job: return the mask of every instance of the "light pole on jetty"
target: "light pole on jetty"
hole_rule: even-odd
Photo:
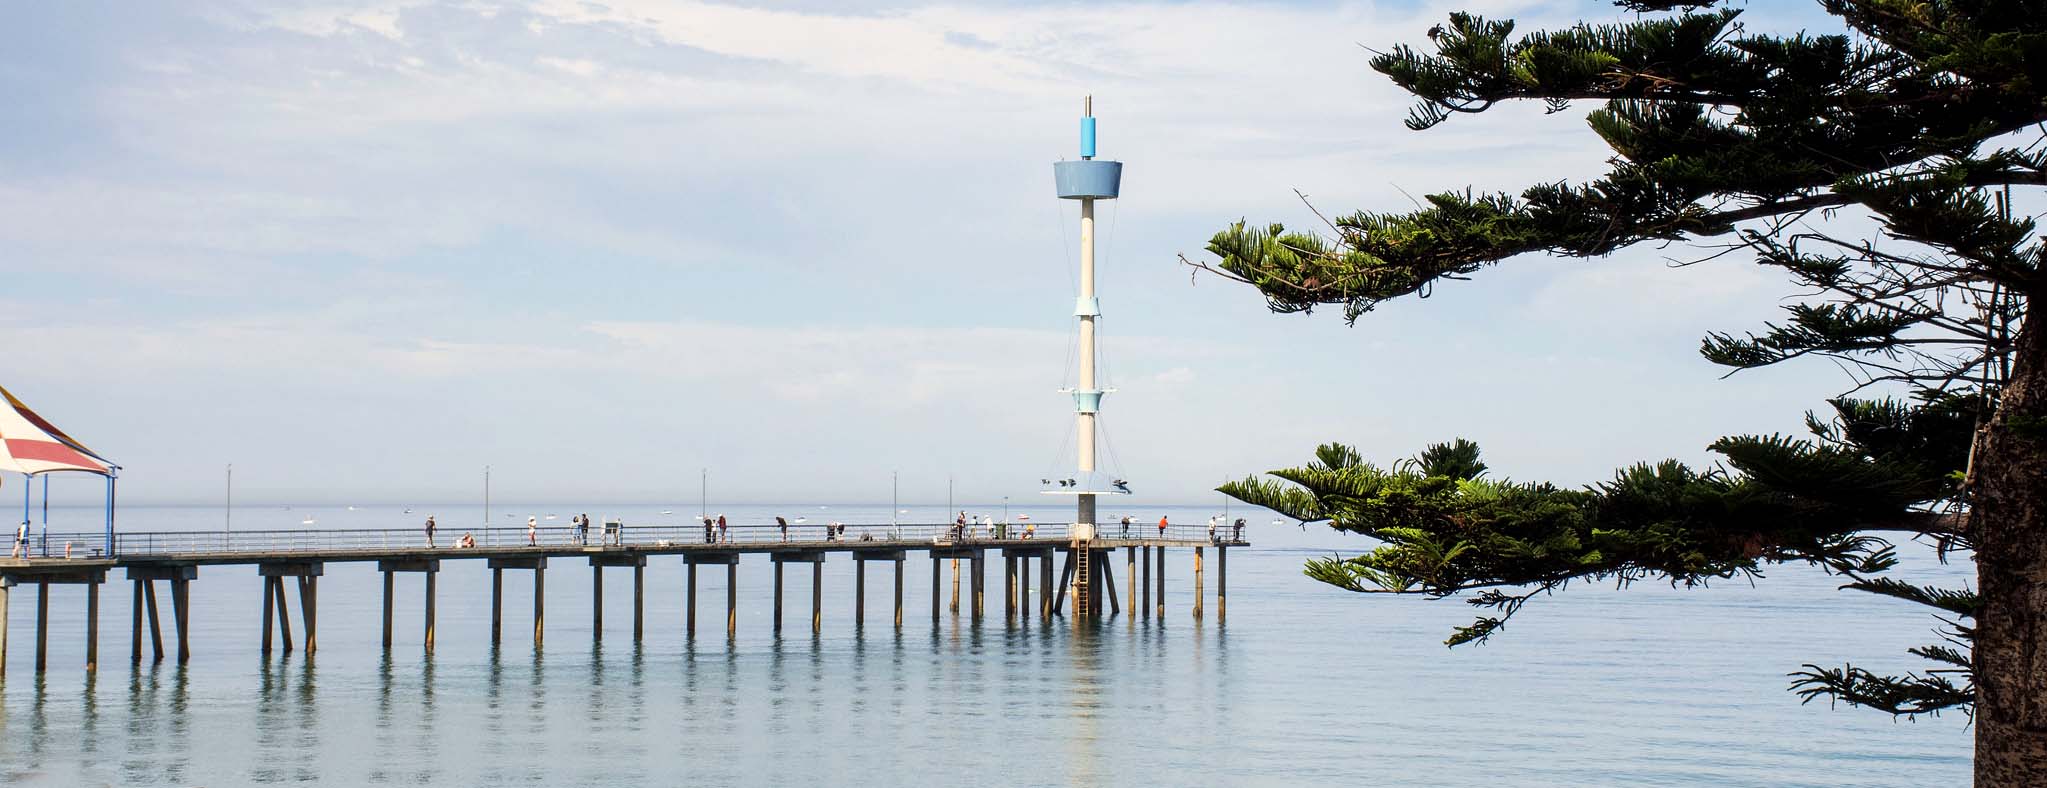
[[[1121,492],[1121,484],[1099,485],[1096,471],[1097,417],[1104,392],[1096,381],[1096,325],[1101,313],[1095,286],[1095,201],[1119,197],[1122,163],[1096,159],[1096,128],[1091,96],[1085,99],[1081,126],[1081,160],[1054,163],[1057,196],[1061,199],[1075,199],[1080,201],[1080,275],[1075,314],[1079,321],[1079,352],[1078,387],[1069,391],[1075,404],[1078,455],[1076,476],[1063,489],[1046,492],[1077,494],[1077,510],[1071,538],[1075,561],[1074,582],[1077,612],[1081,618],[1091,614],[1091,587],[1094,576],[1092,543],[1096,521],[1096,494],[1103,492]]]

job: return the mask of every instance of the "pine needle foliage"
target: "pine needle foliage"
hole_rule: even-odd
[[[1816,0],[1840,25],[1840,33],[1751,31],[1739,3],[1625,0],[1626,18],[1550,31],[1521,31],[1513,21],[1460,12],[1429,31],[1425,46],[1393,45],[1369,64],[1417,99],[1405,124],[1422,131],[1513,101],[1539,101],[1553,114],[1593,101],[1585,122],[1611,151],[1606,174],[1586,182],[1544,181],[1515,192],[1439,191],[1413,211],[1340,214],[1322,232],[1240,220],[1208,239],[1211,260],[1187,264],[1256,287],[1276,313],[1336,307],[1353,323],[1389,299],[1420,296],[1525,254],[1596,258],[1638,243],[1682,243],[1706,250],[1699,262],[1740,255],[1786,276],[1798,290],[1778,321],[1706,335],[1697,351],[1733,373],[1803,358],[1828,358],[1850,371],[1852,388],[1807,419],[1808,435],[1733,435],[1710,445],[1722,461],[1702,470],[1671,461],[1626,466],[1605,482],[1579,490],[1489,477],[1476,446],[1459,439],[1381,469],[1345,445],[1322,446],[1313,464],[1227,484],[1221,491],[1296,518],[1379,540],[1368,553],[1310,561],[1308,576],[1356,592],[1463,596],[1480,614],[1448,637],[1450,646],[1492,638],[1530,601],[1579,581],[1661,581],[1685,587],[1758,576],[1771,564],[1803,561],[1844,577],[1844,588],[1924,605],[1943,621],[1942,644],[1912,650],[1936,667],[1899,676],[1809,665],[1792,676],[1799,695],[1909,715],[1974,709],[1976,687],[1969,654],[1982,601],[1973,590],[1917,587],[1883,576],[1896,563],[1887,533],[1926,536],[1947,556],[1974,553],[1971,513],[1980,500],[2024,501],[2034,492],[1979,487],[1972,451],[1987,444],[2018,457],[2047,441],[2047,411],[2007,407],[2031,295],[2047,287],[2047,250],[2032,219],[2012,210],[2011,189],[2047,187],[2047,13],[2029,0]],[[1874,220],[1875,232],[1847,236],[1829,221],[1841,214]],[[1856,396],[1881,383],[1910,393],[1904,400]]]
[[[1817,566],[1846,578],[1844,587],[1914,602],[1960,620],[1974,615],[1978,601],[1969,591],[1910,585],[1880,575],[1895,566],[1894,545],[1871,531],[1930,533],[1967,543],[1952,519],[1935,513],[1958,495],[1956,472],[1965,460],[1977,397],[1956,394],[1931,402],[1837,399],[1830,418],[1807,414],[1813,437],[1734,436],[1712,444],[1725,463],[1703,471],[1673,460],[1627,466],[1605,482],[1580,489],[1488,478],[1477,444],[1461,439],[1433,446],[1386,469],[1365,461],[1357,449],[1336,443],[1321,446],[1312,464],[1224,484],[1220,492],[1293,518],[1373,538],[1382,544],[1360,555],[1312,559],[1303,572],[1317,581],[1355,592],[1461,596],[1483,612],[1470,625],[1454,629],[1446,645],[1481,642],[1498,633],[1528,600],[1583,580],[1628,584],[1647,579],[1691,588],[1731,578],[1756,579],[1769,564],[1793,562]],[[1960,691],[1950,673],[1881,678],[1845,668],[1831,673],[1813,668],[1795,686],[1808,697],[1836,688],[1843,703],[1875,699],[1879,680],[1908,684],[1927,682]],[[1890,704],[1915,715],[1966,703],[1927,705],[1938,694],[1932,686],[1912,689],[1914,702]],[[1955,623],[1951,635],[1965,645],[1968,629]]]

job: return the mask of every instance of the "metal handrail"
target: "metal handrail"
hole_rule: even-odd
[[[671,548],[700,545],[756,547],[784,544],[792,546],[842,546],[849,541],[880,546],[944,546],[1025,541],[1022,524],[1008,523],[1001,541],[985,526],[969,525],[960,533],[953,524],[844,524],[842,534],[826,534],[827,525],[804,523],[783,527],[772,524],[745,524],[707,531],[701,524],[625,524],[614,533],[595,523],[581,541],[574,526],[537,526],[530,541],[525,527],[438,528],[432,547],[451,550],[464,532],[474,537],[478,549],[593,547]],[[250,553],[285,553],[409,551],[428,547],[423,527],[402,528],[298,529],[127,532],[115,533],[115,555],[124,556],[227,555]],[[1227,528],[1219,529],[1212,540],[1203,525],[1170,525],[1162,533],[1155,524],[1132,524],[1129,540],[1165,539],[1237,546]],[[75,558],[103,557],[105,535],[101,532],[50,533],[49,550],[33,549],[34,557],[63,556],[63,544],[71,543]],[[1071,537],[1069,524],[1038,524],[1030,540],[1064,543]],[[1096,527],[1096,540],[1110,542],[1124,540],[1119,523]]]

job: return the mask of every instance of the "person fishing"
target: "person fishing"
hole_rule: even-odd
[[[1130,529],[1132,522],[1132,518],[1128,515],[1123,515],[1120,520],[1121,532],[1120,534],[1121,538],[1128,539],[1130,536]]]
[[[1241,542],[1243,539],[1243,532],[1246,522],[1245,518],[1239,518],[1234,521],[1232,542]]]
[[[775,519],[781,536],[781,541],[785,542],[789,542],[789,524],[785,517],[776,515]]]
[[[728,523],[726,518],[722,513],[716,517],[716,525],[720,542],[729,542],[730,540]]]
[[[537,546],[537,517],[529,516],[526,526],[526,535],[528,540],[529,546]]]
[[[435,538],[436,525],[435,518],[431,515],[425,520],[424,528],[426,539],[430,548],[435,546]]]
[[[1169,524],[1168,517],[1163,514],[1158,523],[1158,530],[1160,538],[1164,538]]]
[[[708,517],[703,517],[702,520],[704,532],[704,543],[709,544],[714,541],[714,521]]]

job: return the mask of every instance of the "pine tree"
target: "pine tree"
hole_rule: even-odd
[[[1311,465],[1225,485],[1228,495],[1385,543],[1360,556],[1311,562],[1308,575],[1351,591],[1465,596],[1482,614],[1449,638],[1452,645],[1489,639],[1528,601],[1582,580],[1659,580],[1688,585],[1753,575],[1768,563],[1807,562],[1844,575],[1848,587],[1929,606],[1941,621],[1939,641],[1914,650],[1930,667],[1898,677],[1810,664],[1792,676],[1797,693],[1910,716],[1956,709],[1974,716],[1978,785],[2047,785],[2047,658],[2047,561],[2047,337],[2029,317],[2047,253],[2032,220],[2012,211],[2013,189],[2047,187],[2047,13],[2023,0],[1819,0],[1848,33],[1775,35],[1751,31],[1722,2],[1619,2],[1639,14],[1623,22],[1517,35],[1514,23],[1461,13],[1429,32],[1433,53],[1398,45],[1370,63],[1419,100],[1406,125],[1419,131],[1514,100],[1535,100],[1560,113],[1577,101],[1603,101],[1587,121],[1613,152],[1608,173],[1586,184],[1540,183],[1517,194],[1436,193],[1412,213],[1351,213],[1316,233],[1238,222],[1207,244],[1216,261],[1189,263],[1256,287],[1279,313],[1337,306],[1352,323],[1386,300],[1417,295],[1525,254],[1598,257],[1641,242],[1685,242],[1749,257],[1788,276],[1802,296],[1778,323],[1706,336],[1699,351],[1709,360],[1741,371],[1813,356],[1842,361],[1855,377],[1853,394],[1873,385],[1909,392],[1907,399],[1836,397],[1827,415],[1807,414],[1811,436],[1736,436],[1713,444],[1723,463],[1703,471],[1674,462],[1633,465],[1588,490],[1489,479],[1476,446],[1459,440],[1382,470],[1345,445],[1324,445]],[[1915,587],[1886,577],[1899,535],[1932,540],[1944,555],[1974,557],[1976,590]],[[1839,212],[1876,219],[1880,232],[1853,238],[1826,219]]]

